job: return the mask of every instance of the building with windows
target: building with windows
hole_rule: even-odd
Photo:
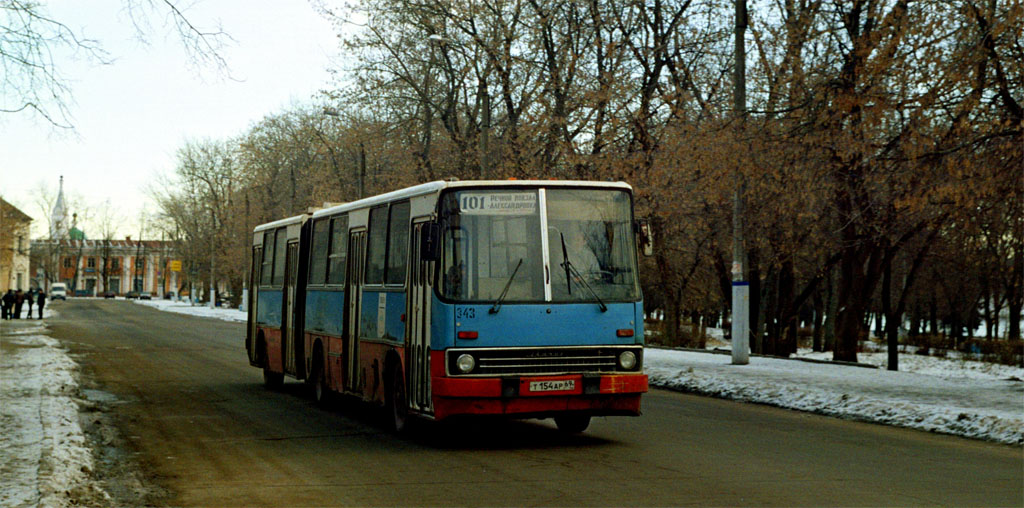
[[[30,227],[33,219],[8,202],[0,198],[0,293],[5,293],[9,289],[27,291],[30,287]]]
[[[176,290],[179,273],[171,270],[171,242],[151,240],[134,240],[128,237],[123,240],[91,240],[87,239],[37,240],[32,243],[34,261],[51,282],[65,282],[72,293],[79,296],[97,296],[109,291],[121,296],[131,291],[146,291],[158,297]]]
[[[169,270],[171,259],[171,242],[151,240],[132,240],[130,236],[123,240],[111,239],[90,240],[77,224],[77,214],[70,213],[65,203],[63,188],[63,177],[61,177],[59,192],[50,216],[50,228],[48,237],[31,241],[31,271],[36,277],[32,282],[32,286],[45,288],[48,292],[50,283],[61,282],[66,284],[70,294],[81,296],[97,296],[109,291],[117,295],[123,295],[131,291],[146,291],[160,297],[177,287],[178,273]]]

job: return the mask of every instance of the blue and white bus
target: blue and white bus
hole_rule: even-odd
[[[251,365],[262,368],[267,385],[279,385],[285,375],[306,380],[318,402],[337,392],[387,406],[393,428],[402,431],[411,415],[439,420],[458,415],[501,415],[524,418],[553,418],[560,429],[573,432],[585,431],[592,416],[639,415],[648,380],[643,371],[643,307],[638,275],[638,239],[649,249],[645,226],[634,219],[631,187],[623,182],[525,181],[436,181],[261,225],[254,229],[247,348]]]

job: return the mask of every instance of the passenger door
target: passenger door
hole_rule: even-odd
[[[346,301],[347,311],[345,317],[346,342],[345,347],[345,391],[358,392],[362,387],[362,381],[359,374],[359,350],[360,320],[362,301],[362,283],[363,277],[366,230],[351,232],[349,237],[348,268],[346,283]]]
[[[249,357],[250,364],[257,365],[259,360],[259,352],[256,347],[255,342],[257,335],[258,327],[257,323],[258,299],[258,289],[261,278],[260,276],[262,267],[262,247],[254,247],[253,252],[251,276],[249,280],[248,309],[248,323],[249,327],[247,337],[247,350]]]
[[[295,341],[300,338],[295,337],[295,304],[298,258],[298,242],[293,241],[287,244],[284,289],[283,323],[284,327],[282,344],[285,372],[294,375],[296,371]]]
[[[407,369],[406,376],[410,407],[423,412],[432,412],[430,366],[430,297],[433,263],[421,260],[421,244],[425,221],[414,223],[410,248],[410,272],[407,299],[407,315],[409,319],[407,328],[408,344],[406,365]]]

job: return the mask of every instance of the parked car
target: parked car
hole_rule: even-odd
[[[116,293],[114,291],[108,290],[103,293],[103,297],[106,299],[112,299],[116,297]]]
[[[53,283],[51,286],[50,293],[49,298],[50,296],[51,301],[59,299],[62,300],[66,300],[67,294],[67,287],[65,283]]]
[[[138,298],[141,300],[150,300],[153,298],[152,297],[151,293],[147,292],[138,292]]]
[[[128,299],[138,299],[140,294],[140,292],[136,291],[130,291],[126,293],[125,298]]]

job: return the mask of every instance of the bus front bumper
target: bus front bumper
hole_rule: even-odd
[[[432,377],[434,418],[439,420],[456,415],[504,415],[522,417],[543,417],[572,412],[586,413],[594,416],[617,415],[639,415],[641,395],[648,391],[648,378],[645,374],[577,375],[556,376],[476,378]]]

